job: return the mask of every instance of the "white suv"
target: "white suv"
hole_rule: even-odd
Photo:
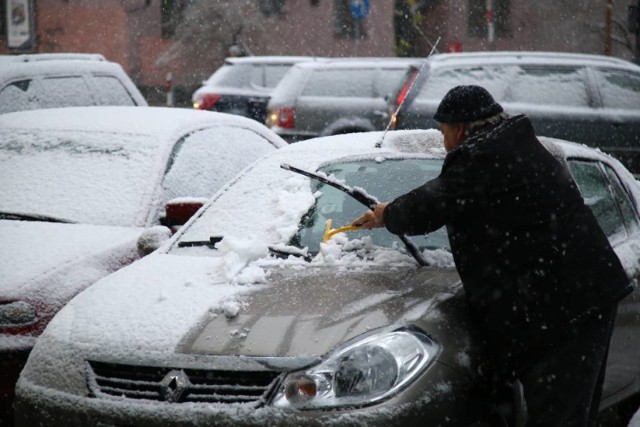
[[[115,105],[148,106],[147,102],[130,78],[119,64],[108,61],[100,54],[56,54],[0,55],[0,114],[24,110],[72,106]]]

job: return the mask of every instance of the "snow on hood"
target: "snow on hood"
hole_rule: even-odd
[[[25,291],[23,288],[29,286],[33,281],[62,268],[67,264],[105,252],[126,242],[133,248],[142,230],[138,228],[113,227],[69,224],[0,220],[0,269],[3,273],[3,279],[0,283],[0,296],[10,298]]]

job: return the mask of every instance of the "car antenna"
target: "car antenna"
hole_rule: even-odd
[[[390,128],[391,124],[404,104],[415,83],[422,72],[429,58],[434,52],[441,38],[439,36],[435,43],[434,43],[430,52],[425,59],[418,71],[415,77],[411,83],[404,97],[392,115],[380,140],[375,144],[375,148],[381,148],[385,137]]]

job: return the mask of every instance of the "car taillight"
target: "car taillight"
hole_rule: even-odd
[[[294,128],[295,120],[295,112],[293,107],[282,107],[270,111],[268,121],[269,126],[273,127],[275,126],[289,129]]]
[[[210,110],[214,107],[221,97],[221,95],[217,94],[205,94],[198,97],[192,106],[196,109],[205,110]]]
[[[419,69],[413,69],[408,76],[408,77],[398,95],[395,102],[395,106],[400,106],[406,98],[411,88],[419,73]]]

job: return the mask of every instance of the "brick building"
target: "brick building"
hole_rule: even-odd
[[[533,2],[526,0],[371,0],[367,17],[360,21],[353,19],[350,8],[350,0],[240,0],[247,14],[261,19],[260,32],[247,30],[220,41],[220,48],[199,51],[197,40],[193,49],[184,49],[180,56],[168,59],[162,56],[175,41],[181,14],[194,0],[0,0],[2,19],[0,26],[0,53],[41,52],[97,52],[122,65],[151,101],[160,104],[169,72],[178,91],[176,99],[186,100],[197,85],[221,64],[228,48],[235,42],[241,42],[253,54],[337,56],[393,56],[397,55],[426,56],[439,36],[438,51],[457,50],[471,51],[498,49],[529,50],[551,50],[610,54],[628,59],[633,57],[633,36],[626,31],[626,12],[629,0],[537,0]],[[31,4],[34,40],[29,49],[7,49],[7,34],[11,8],[14,2]]]

